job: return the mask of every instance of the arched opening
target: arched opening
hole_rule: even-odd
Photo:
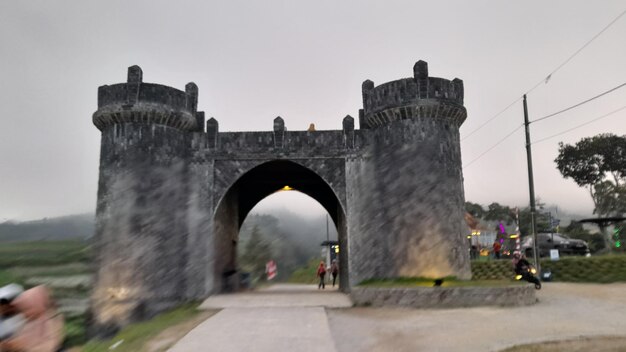
[[[214,215],[214,264],[213,262],[216,291],[221,292],[236,290],[239,284],[239,263],[237,263],[237,247],[239,243],[239,232],[244,221],[250,212],[261,200],[278,191],[289,189],[295,190],[307,195],[315,200],[325,209],[332,220],[329,224],[335,227],[340,248],[339,254],[340,284],[340,289],[344,290],[348,288],[347,231],[346,226],[345,213],[335,193],[325,180],[312,170],[292,161],[276,160],[261,164],[250,170],[234,182],[219,202]]]
[[[289,280],[296,283],[309,284],[316,282],[314,273],[321,259],[328,263],[339,257],[332,247],[322,246],[323,242],[332,241],[333,244],[337,242],[336,226],[324,208],[311,197],[298,191],[286,189],[278,191],[266,197],[255,206],[244,220],[239,232],[237,247],[237,265],[241,275],[241,284],[245,287],[254,287],[264,283],[283,283]],[[270,262],[275,263],[272,275],[266,275],[266,263]]]

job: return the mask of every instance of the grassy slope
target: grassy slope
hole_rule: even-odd
[[[315,284],[317,284],[319,280],[316,275],[318,266],[321,260],[317,258],[313,258],[308,262],[306,266],[295,270],[288,280],[289,283]]]
[[[168,327],[181,323],[196,316],[199,312],[197,309],[198,303],[183,305],[176,309],[159,315],[148,321],[129,325],[121,331],[112,339],[103,341],[91,341],[82,347],[84,352],[100,352],[109,351],[110,346],[120,341],[124,341],[114,350],[117,352],[139,352],[144,350],[144,346],[153,338]]]

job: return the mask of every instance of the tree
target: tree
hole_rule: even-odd
[[[466,212],[472,215],[472,217],[479,219],[483,217],[485,215],[485,211],[482,205],[475,203],[469,202],[465,202],[465,208]]]
[[[504,222],[508,225],[514,222],[515,218],[515,210],[507,206],[503,206],[496,202],[489,205],[484,217],[485,220],[492,221],[500,221]]]
[[[549,213],[543,212],[541,206],[537,206],[535,213],[535,219],[536,229],[537,233],[541,233],[552,232],[552,228],[550,222],[550,217]],[[525,207],[519,211],[520,232],[522,236],[526,236],[531,235],[532,231],[531,227],[532,225],[530,207]]]
[[[240,257],[243,269],[250,272],[252,276],[252,280],[255,281],[263,277],[265,272],[265,265],[272,257],[271,248],[270,244],[264,239],[257,225],[255,225],[252,230],[249,240],[245,243],[243,255]]]
[[[594,212],[600,217],[614,215],[618,216],[626,212],[626,136],[618,136],[611,134],[602,134],[591,137],[584,138],[574,145],[559,143],[559,154],[555,160],[558,169],[564,177],[573,179],[579,186],[588,188],[594,204]]]
[[[612,214],[618,216],[625,212],[626,212],[626,185],[617,185],[610,181],[602,181],[593,186],[595,191],[593,195],[596,208],[596,213],[609,215]]]
[[[587,242],[591,253],[595,253],[605,248],[605,243],[603,239],[601,234],[593,234],[584,228],[582,224],[576,221],[572,220],[568,226],[564,229],[564,233],[572,238],[581,239]]]
[[[326,220],[325,216],[313,218],[305,218],[300,215],[283,210],[271,212],[274,214],[250,214],[243,223],[239,234],[238,257],[237,261],[240,265],[242,270],[249,271],[243,265],[246,252],[246,244],[250,239],[255,225],[263,239],[271,248],[271,259],[275,261],[279,267],[278,273],[274,281],[285,281],[290,277],[293,271],[306,265],[311,258],[320,259],[320,243],[326,239]],[[329,228],[331,240],[337,238],[336,229],[332,224]]]

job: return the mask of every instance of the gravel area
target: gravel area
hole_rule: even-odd
[[[327,313],[336,348],[339,352],[361,351],[498,351],[516,345],[538,342],[571,339],[586,336],[626,335],[626,284],[583,284],[545,283],[543,289],[537,293],[539,303],[530,307],[502,308],[490,307],[441,310],[429,310],[373,308],[329,309]]]

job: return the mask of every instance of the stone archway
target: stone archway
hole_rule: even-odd
[[[272,130],[251,132],[221,132],[216,118],[205,119],[204,112],[198,110],[198,87],[193,83],[186,84],[184,91],[158,84],[143,82],[143,71],[137,66],[130,66],[126,83],[101,86],[98,90],[98,109],[93,115],[93,123],[102,132],[96,227],[94,246],[96,274],[91,304],[95,325],[119,326],[146,318],[183,302],[200,299],[222,291],[222,273],[235,268],[232,248],[242,221],[253,206],[268,194],[288,185],[308,194],[322,204],[334,219],[343,248],[340,253],[342,289],[348,289],[367,279],[414,276],[427,277],[455,276],[467,280],[471,275],[466,236],[469,230],[464,220],[464,199],[459,128],[466,118],[463,80],[430,77],[427,62],[418,61],[413,68],[413,76],[377,85],[368,79],[362,84],[363,108],[359,110],[359,129],[351,116],[344,117],[339,130],[288,131],[281,116],[274,119]]]
[[[287,186],[308,195],[324,207],[333,220],[337,230],[340,244],[340,289],[344,290],[348,288],[349,277],[346,214],[335,192],[322,177],[310,169],[296,162],[288,160],[274,160],[260,163],[239,177],[225,193],[217,204],[213,217],[213,242],[215,247],[214,276],[214,291],[220,292],[225,290],[226,286],[233,287],[233,283],[226,278],[237,271],[236,254],[236,248],[240,228],[245,218],[255,205],[263,199]]]

